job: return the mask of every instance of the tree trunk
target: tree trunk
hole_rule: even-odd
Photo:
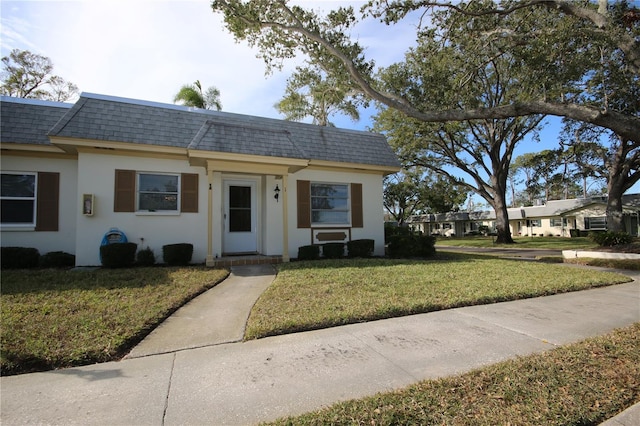
[[[497,195],[499,196],[494,196],[493,207],[495,211],[496,217],[496,230],[497,234],[496,243],[501,244],[513,244],[514,242],[512,238],[509,226],[509,221],[507,207],[504,196]]]
[[[613,232],[624,232],[625,230],[623,219],[622,197],[624,192],[624,185],[620,184],[613,176],[609,179],[608,190],[608,195],[606,211],[607,221],[607,230]]]

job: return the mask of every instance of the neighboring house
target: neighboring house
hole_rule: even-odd
[[[375,240],[375,255],[384,254],[382,198],[382,176],[399,171],[399,162],[383,136],[377,134],[163,104],[84,93],[74,105],[1,97],[2,246],[36,247],[42,253],[60,250],[75,254],[77,265],[99,265],[99,247],[106,233],[114,227],[122,231],[130,242],[153,249],[159,261],[164,244],[188,242],[194,244],[193,262],[227,266],[234,255],[261,255],[269,262],[290,260],[301,246],[367,238]]]
[[[513,236],[571,236],[571,230],[586,231],[598,231],[607,229],[606,210],[606,197],[595,197],[583,199],[554,200],[538,206],[512,208],[508,209],[510,231]],[[455,212],[431,215],[414,215],[408,221],[409,226],[416,230],[433,235],[452,236],[461,236],[478,233],[481,227],[487,227],[490,233],[495,231],[495,211],[484,211],[480,212]],[[623,196],[623,220],[626,230],[630,235],[638,236],[640,224],[640,194],[628,194]]]

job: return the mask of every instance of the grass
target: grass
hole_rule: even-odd
[[[595,249],[599,246],[587,237],[576,237],[572,238],[535,236],[533,237],[513,237],[515,244],[494,244],[495,237],[474,236],[476,237],[457,237],[449,238],[439,237],[436,241],[436,246],[483,247],[489,248],[493,247],[514,248],[531,248],[561,250],[566,250]]]
[[[251,339],[280,334],[446,309],[463,306],[491,303],[559,293],[630,281],[626,276],[611,273],[573,268],[557,265],[501,259],[493,257],[461,254],[448,254],[445,259],[422,261],[376,259],[330,260],[311,262],[297,262],[280,265],[276,279],[260,298],[252,310],[244,338]]]
[[[271,424],[280,425],[383,425],[406,424],[489,425],[596,425],[612,417],[626,408],[640,401],[640,327],[639,323],[606,335],[538,354],[503,362],[458,376],[422,382],[395,392],[383,393],[367,398],[340,403],[327,408],[300,416],[281,419]]]
[[[213,286],[227,276],[228,271],[192,267],[184,268],[155,267],[127,269],[100,269],[92,271],[50,270],[2,270],[2,314],[0,321],[2,331],[0,364],[3,375],[59,368],[117,359],[175,310],[196,295]]]

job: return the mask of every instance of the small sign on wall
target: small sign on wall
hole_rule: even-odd
[[[95,198],[94,194],[83,194],[82,205],[82,213],[87,216],[93,216],[94,210]]]

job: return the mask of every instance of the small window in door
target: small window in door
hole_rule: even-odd
[[[252,232],[251,209],[251,186],[229,186],[229,232]]]

